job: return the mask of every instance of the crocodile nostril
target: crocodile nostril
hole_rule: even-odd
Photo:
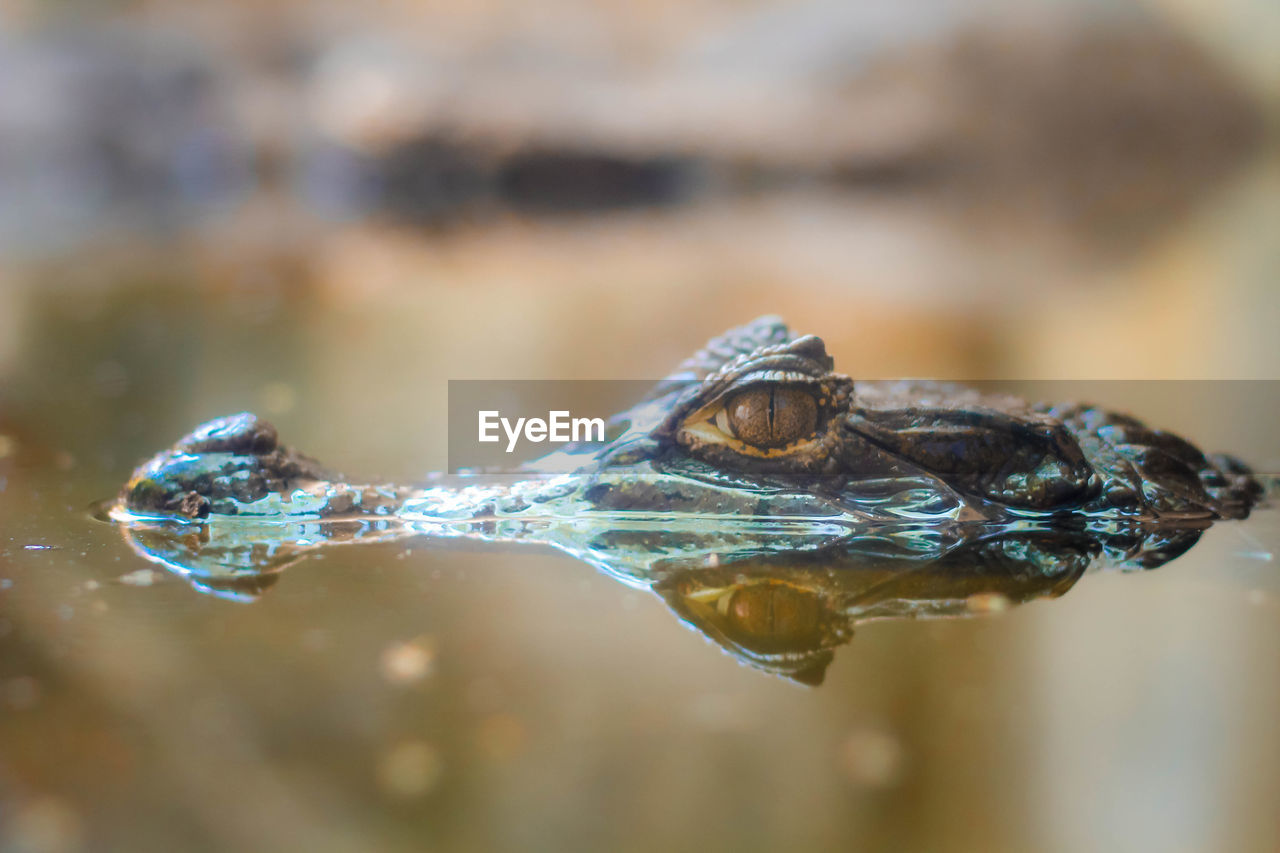
[[[179,514],[188,518],[207,518],[210,513],[210,502],[209,498],[194,491],[189,491],[179,500],[174,508]]]

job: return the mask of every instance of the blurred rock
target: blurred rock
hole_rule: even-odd
[[[1131,6],[964,4],[941,0],[897,6],[819,2],[741,9],[709,29],[671,28],[639,59],[616,51],[608,27],[578,31],[555,17],[544,27],[451,40],[446,31],[400,27],[394,16],[362,18],[358,28],[328,30],[300,16],[238,40],[157,22],[0,40],[0,134],[8,143],[0,162],[0,249],[39,251],[122,230],[158,235],[208,226],[211,214],[237,210],[252,197],[269,232],[285,235],[315,215],[340,221],[378,216],[414,223],[467,223],[503,212],[534,216],[658,206],[772,190],[822,187],[910,196],[927,187],[921,206],[945,205],[959,223],[1045,232],[1041,240],[1122,246],[1143,238],[1203,196],[1256,146],[1262,127],[1259,103],[1207,55],[1160,18]]]
[[[0,157],[0,250],[32,251],[72,244],[96,232],[135,229],[167,233],[195,223],[202,216],[233,203],[251,184],[251,152],[229,118],[225,77],[232,71],[208,54],[207,45],[173,32],[151,33],[139,29],[107,28],[95,30],[57,30],[22,40],[0,33],[0,135],[6,142]]]

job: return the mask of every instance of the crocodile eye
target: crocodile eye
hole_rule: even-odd
[[[803,389],[781,386],[768,386],[744,390],[730,397],[715,418],[715,424],[724,433],[754,447],[765,449],[783,448],[797,441],[811,437],[816,432],[818,412],[817,403],[813,394]]]

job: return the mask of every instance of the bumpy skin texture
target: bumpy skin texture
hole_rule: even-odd
[[[961,521],[1078,515],[1153,520],[1206,520],[1245,517],[1262,492],[1246,465],[1228,456],[1207,456],[1183,439],[1118,413],[1081,405],[1032,405],[1015,397],[985,394],[944,382],[861,382],[836,372],[820,337],[794,335],[779,319],[765,317],[712,340],[635,407],[617,417],[626,429],[607,444],[572,447],[567,452],[578,465],[575,504],[613,512],[822,516],[866,505],[869,495],[912,494],[913,506]],[[402,487],[351,487],[308,457],[279,445],[272,425],[244,413],[207,423],[138,469],[121,494],[121,504],[132,512],[195,518],[276,512],[268,496],[317,495],[304,508],[322,515],[395,510],[389,503],[416,494]],[[770,437],[766,446],[742,440],[742,435]],[[477,516],[495,507],[488,497]]]
[[[210,421],[200,426],[136,470],[122,492],[122,503],[132,512],[147,515],[174,515],[192,519],[218,515],[238,515],[241,507],[269,496],[339,479],[337,475],[310,458],[278,444],[275,426],[247,412]]]
[[[954,492],[986,518],[999,518],[1001,508],[1029,513],[1142,515],[1150,517],[1243,518],[1262,492],[1246,465],[1228,456],[1207,456],[1179,436],[1147,427],[1129,416],[1081,405],[1032,405],[1013,396],[987,395],[950,383],[912,381],[864,382],[837,373],[819,337],[793,335],[779,319],[762,318],[713,340],[658,387],[648,403],[636,408],[641,422],[604,454],[606,460],[634,462],[646,459],[665,470],[798,487],[824,492],[857,491],[862,483],[888,480],[932,484],[939,493]],[[811,391],[819,403],[814,439],[788,453],[761,457],[742,447],[689,429],[690,417],[732,395],[765,384]],[[664,414],[656,425],[645,423],[643,412],[655,407]]]

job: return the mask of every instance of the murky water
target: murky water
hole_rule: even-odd
[[[1272,560],[1279,529],[1273,512],[1211,530],[1190,554],[1152,573],[1088,575],[1064,597],[961,621],[866,623],[837,655],[821,688],[805,688],[742,666],[684,625],[654,596],[617,584],[574,560],[550,554],[499,554],[383,547],[326,553],[289,570],[271,592],[249,606],[197,594],[174,576],[148,571],[109,526],[63,515],[78,503],[74,489],[51,483],[40,490],[47,511],[14,532],[3,550],[4,750],[12,787],[41,794],[20,803],[6,832],[95,837],[138,849],[252,843],[352,850],[374,838],[410,849],[427,842],[453,846],[680,846],[709,823],[718,833],[713,846],[825,845],[867,836],[924,847],[1027,848],[1056,839],[1085,846],[1074,827],[1104,822],[1137,847],[1158,836],[1176,847],[1197,832],[1206,845],[1271,837],[1277,787],[1274,652],[1280,637],[1280,587]],[[640,830],[627,828],[640,806],[660,817]],[[923,808],[935,817],[922,826],[900,817]]]
[[[1016,589],[963,585],[937,594],[969,619],[859,621],[815,688],[744,664],[698,624],[699,590],[686,610],[549,549],[453,548],[413,541],[321,550],[236,598],[207,595],[135,553],[116,527],[92,519],[89,504],[115,492],[133,465],[206,416],[249,406],[273,412],[285,432],[322,458],[410,481],[442,463],[441,421],[410,375],[389,376],[372,389],[335,366],[371,347],[431,347],[430,341],[396,342],[394,311],[384,307],[374,328],[323,304],[163,285],[58,299],[27,291],[32,330],[7,389],[0,499],[0,739],[6,807],[2,836],[12,849],[549,849],[749,849],[870,847],[973,850],[1090,849],[1102,832],[1120,849],[1266,849],[1280,842],[1273,806],[1280,795],[1280,686],[1274,659],[1280,640],[1280,524],[1273,509],[1211,527],[1188,553],[1151,572],[1095,572]],[[1132,407],[1209,445],[1274,460],[1274,399],[1241,388],[1271,390],[1271,383],[1200,384],[1207,400],[1187,401],[1185,383],[1150,384]],[[441,354],[432,371],[467,370]],[[1238,402],[1228,420],[1216,392]]]

